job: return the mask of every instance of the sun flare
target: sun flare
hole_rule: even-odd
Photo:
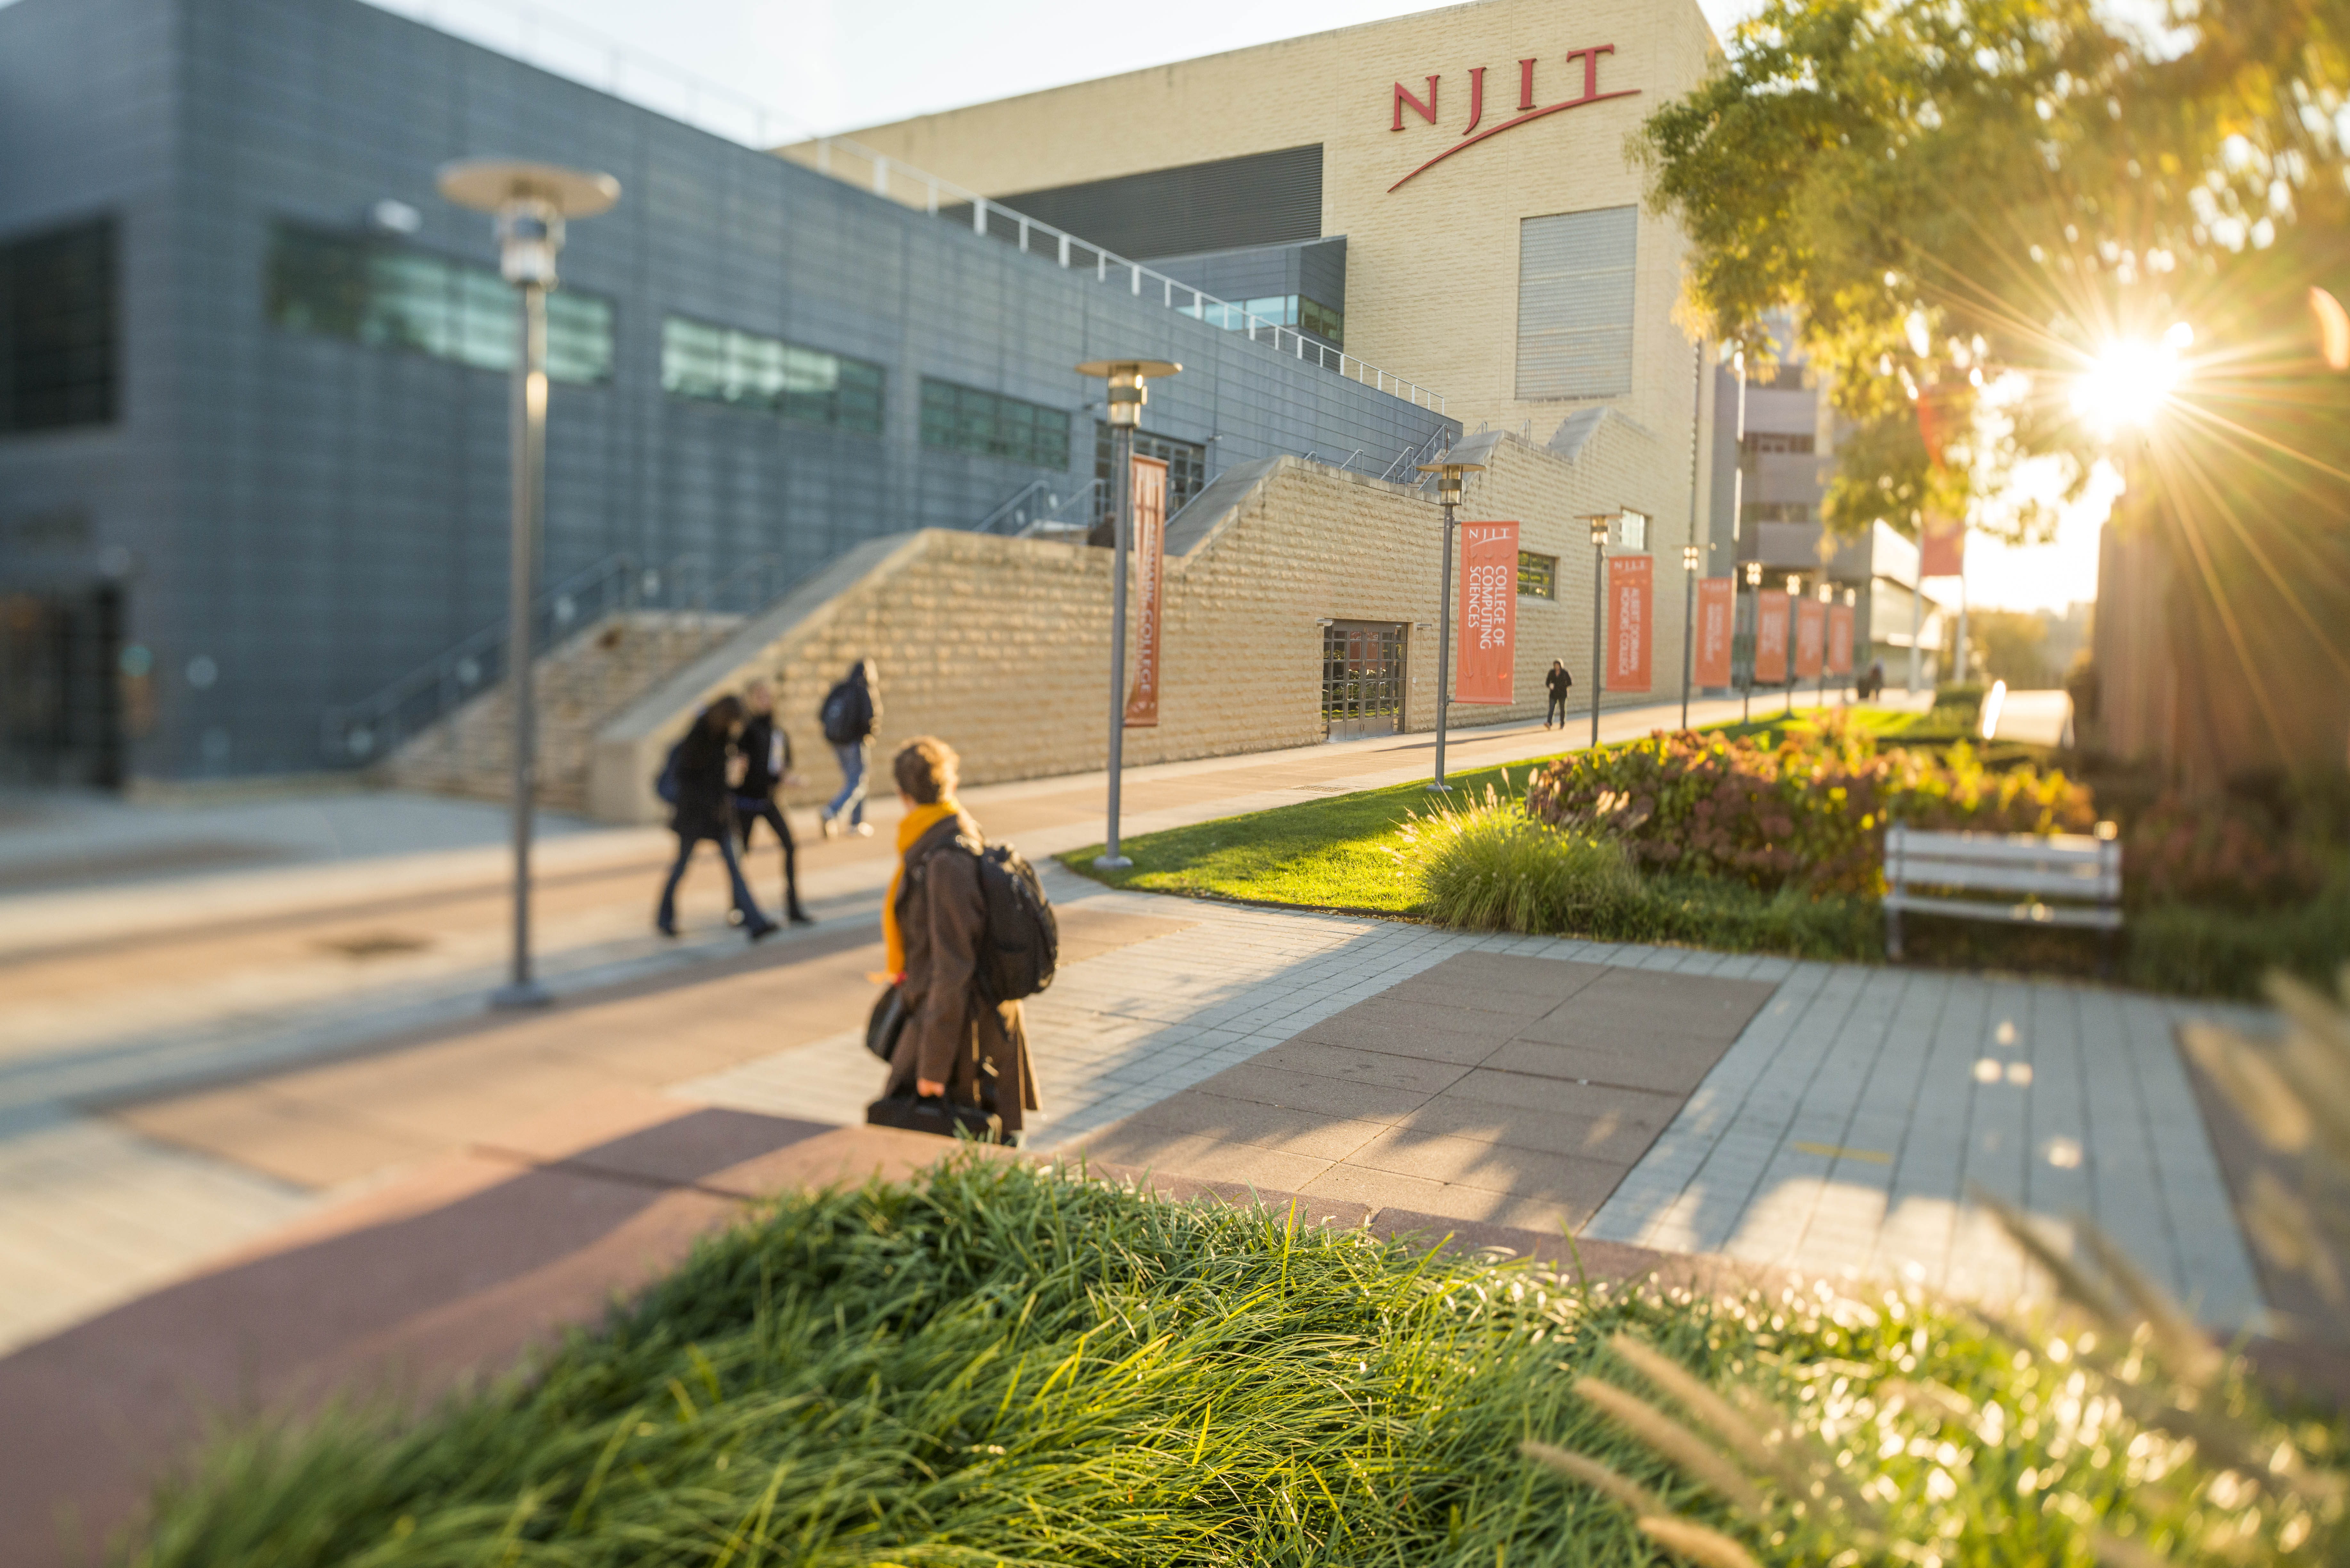
[[[2193,331],[2186,322],[2176,323],[2158,339],[2115,339],[2098,350],[2075,379],[2070,398],[2076,413],[2108,437],[2124,428],[2145,428],[2161,411],[2182,376],[2181,352],[2193,343]]]

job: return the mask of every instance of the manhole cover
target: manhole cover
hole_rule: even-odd
[[[316,946],[356,959],[365,959],[416,951],[432,946],[432,939],[411,933],[390,930],[376,930],[319,940]]]

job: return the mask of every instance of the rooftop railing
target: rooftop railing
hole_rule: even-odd
[[[469,0],[461,17],[444,15],[433,0],[372,0],[380,7],[738,143],[779,155],[945,221],[967,222],[977,234],[997,237],[1075,272],[1092,271],[1097,282],[1247,335],[1249,340],[1443,415],[1445,396],[1361,359],[1293,327],[1264,320],[1231,303],[841,135],[814,134],[792,117],[755,99],[690,73],[557,14],[514,0]]]

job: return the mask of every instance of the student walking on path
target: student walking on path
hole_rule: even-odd
[[[869,744],[880,716],[878,666],[868,658],[852,665],[847,676],[827,694],[818,714],[827,742],[833,746],[844,776],[843,787],[824,810],[821,820],[822,834],[828,839],[844,831],[868,836],[871,829],[863,820]],[[841,819],[844,812],[848,814],[845,830]]]
[[[755,680],[746,689],[743,701],[747,715],[737,747],[743,762],[743,777],[733,790],[734,818],[743,857],[747,860],[752,846],[752,830],[760,821],[768,824],[780,842],[784,867],[785,909],[791,923],[800,925],[814,923],[801,905],[796,885],[795,843],[787,820],[774,796],[779,786],[798,781],[792,770],[792,751],[787,732],[775,722],[773,690],[766,680]]]
[[[742,775],[742,760],[733,746],[744,722],[744,710],[738,698],[722,697],[701,714],[674,753],[667,772],[674,784],[672,827],[678,837],[678,852],[663,888],[655,926],[664,936],[676,937],[675,894],[697,844],[705,839],[716,844],[729,873],[734,904],[751,941],[755,942],[777,928],[761,912],[743,875],[734,846],[735,827],[732,794]]]
[[[960,759],[944,742],[923,736],[909,742],[894,758],[893,774],[905,812],[897,836],[900,859],[883,906],[886,963],[901,994],[907,1022],[891,1057],[886,1096],[945,1096],[995,1114],[1006,1142],[1015,1141],[1026,1110],[1038,1108],[1021,1002],[991,1002],[981,982],[981,950],[989,929],[988,903],[976,847],[985,843],[980,826],[962,812],[954,795]]]
[[[1567,695],[1573,685],[1572,677],[1562,660],[1555,659],[1545,677],[1545,682],[1548,697],[1547,714],[1544,728],[1548,731],[1555,724],[1564,727]]]

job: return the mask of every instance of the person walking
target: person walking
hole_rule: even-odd
[[[946,742],[927,735],[910,742],[895,754],[892,772],[905,813],[897,834],[900,858],[883,907],[886,966],[899,992],[907,1021],[891,1056],[885,1096],[944,1096],[995,1114],[1006,1142],[1016,1142],[1025,1111],[1039,1108],[1020,1002],[993,1002],[984,992],[979,966],[989,921],[978,851],[984,836],[955,799],[960,758]]]
[[[655,923],[661,935],[676,938],[675,895],[696,846],[705,839],[716,843],[729,874],[735,909],[753,943],[778,929],[761,912],[744,878],[735,851],[732,792],[743,776],[743,761],[734,748],[746,717],[741,701],[725,695],[703,710],[676,750],[666,772],[674,782],[673,829],[678,838],[678,852],[664,885]]]
[[[742,758],[742,781],[733,790],[733,818],[744,860],[749,857],[754,826],[766,822],[780,842],[784,867],[785,908],[788,920],[796,926],[814,923],[801,905],[796,885],[795,843],[786,817],[775,798],[780,786],[800,781],[792,769],[792,751],[787,732],[775,721],[773,691],[768,681],[754,680],[744,691],[745,722],[736,748]]]
[[[834,748],[844,776],[844,786],[821,813],[821,830],[827,840],[844,831],[868,836],[872,828],[863,821],[869,746],[879,717],[878,665],[868,658],[852,666],[847,677],[828,692],[818,712],[825,738]],[[844,813],[848,814],[845,829],[841,820]]]
[[[1563,728],[1565,716],[1566,694],[1573,685],[1572,677],[1562,660],[1555,659],[1544,679],[1548,698],[1544,729],[1549,730],[1555,724]]]

